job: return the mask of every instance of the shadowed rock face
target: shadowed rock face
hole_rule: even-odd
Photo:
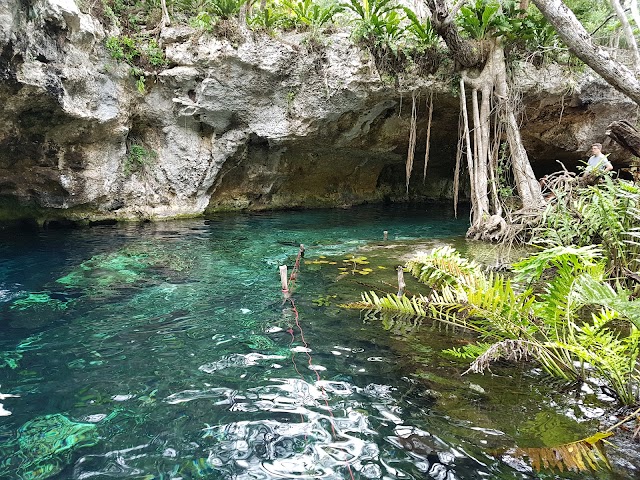
[[[604,145],[603,150],[618,168],[627,165],[632,156],[605,135],[611,119],[623,119],[628,116],[634,124],[638,116],[638,108],[631,100],[613,89],[603,80],[590,71],[579,75],[564,71],[555,64],[544,70],[526,69],[517,77],[519,86],[523,91],[523,101],[524,109],[522,135],[532,163],[538,174],[546,174],[561,168],[556,160],[562,161],[569,170],[573,170],[590,156],[591,143],[598,142]]]
[[[371,201],[451,198],[457,138],[459,103],[443,76],[401,78],[400,86],[382,80],[370,56],[353,45],[347,32],[334,33],[324,51],[307,52],[298,34],[277,39],[247,32],[239,46],[181,27],[165,29],[161,37],[170,67],[146,79],[147,93],[139,94],[127,66],[111,59],[104,46],[108,34],[98,21],[79,10],[73,0],[3,1],[0,10],[0,219],[24,217],[90,220],[129,218],[156,218],[200,214],[206,210],[253,209],[347,205]],[[636,107],[593,76],[583,75],[567,87],[570,77],[558,70],[524,70],[518,75],[517,86],[522,95],[524,110],[523,137],[538,174],[554,169],[556,158],[573,164],[587,152],[592,142],[604,140],[604,129],[612,120],[636,118]],[[408,196],[405,187],[405,168],[413,91],[420,93],[415,164]],[[435,93],[430,158],[425,182],[423,178],[427,109],[424,99],[431,90]],[[134,154],[142,149],[143,158]]]

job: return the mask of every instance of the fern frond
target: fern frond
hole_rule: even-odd
[[[573,295],[582,305],[598,305],[605,308],[616,311],[621,316],[629,320],[636,328],[640,328],[640,301],[636,301],[629,300],[629,294],[624,291],[617,292],[606,282],[595,279],[588,275],[582,275],[576,279],[573,289]]]
[[[433,249],[430,253],[407,262],[407,267],[411,274],[421,282],[433,288],[440,288],[447,285],[456,286],[460,284],[467,285],[473,285],[478,278],[482,276],[481,266],[474,261],[464,258],[453,248],[449,246],[444,246]]]
[[[442,353],[463,360],[476,359],[487,351],[494,344],[486,343],[480,343],[476,344],[467,344],[462,347],[458,348],[453,348],[442,350]]]
[[[528,282],[539,280],[546,269],[551,267],[555,267],[559,269],[567,269],[577,274],[595,268],[601,263],[603,258],[601,249],[593,244],[581,247],[571,246],[558,246],[546,249],[523,260],[513,265],[513,270],[516,274],[517,281]]]
[[[519,458],[527,457],[535,470],[539,472],[542,468],[561,471],[568,470],[578,472],[591,470],[596,471],[599,467],[603,465],[610,469],[611,467],[605,454],[603,448],[603,440],[613,434],[610,432],[597,432],[595,435],[578,441],[552,447],[530,448],[517,448],[509,453],[513,456]]]
[[[477,285],[468,289],[461,286],[454,288],[450,286],[445,287],[439,292],[433,292],[428,299],[432,315],[435,319],[452,323],[478,332],[485,338],[492,338],[500,340],[505,338],[520,338],[525,332],[529,335],[534,334],[538,327],[530,320],[535,299],[529,290],[522,293],[517,293],[513,290],[510,280],[505,279],[502,275],[492,273],[486,278],[478,279]]]
[[[489,368],[490,364],[500,359],[517,362],[521,361],[525,361],[536,355],[539,349],[539,345],[530,342],[525,340],[515,340],[509,339],[491,345],[485,352],[478,356],[464,373],[465,374],[469,372],[478,373],[482,373]]]

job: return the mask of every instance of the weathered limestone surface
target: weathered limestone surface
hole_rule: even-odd
[[[603,143],[605,153],[611,153],[610,158],[617,167],[626,166],[632,157],[618,145],[610,141],[606,135],[609,119],[626,119],[635,124],[638,118],[638,108],[630,99],[613,89],[602,79],[589,69],[583,72],[573,72],[557,65],[551,65],[544,69],[536,69],[529,65],[520,69],[516,75],[518,86],[523,98],[524,108],[522,135],[532,163],[538,172],[545,173],[560,169],[556,160],[563,162],[570,170],[588,158],[591,144],[595,142]]]
[[[399,84],[378,74],[370,56],[353,45],[347,32],[332,34],[325,49],[308,51],[301,33],[275,38],[246,31],[238,45],[181,27],[163,29],[161,37],[170,67],[146,79],[147,93],[139,94],[127,65],[113,61],[104,45],[108,34],[96,19],[80,11],[74,0],[5,0],[0,3],[0,219],[14,217],[87,219],[158,218],[200,214],[206,210],[340,205],[404,198],[404,171],[413,91],[422,93],[418,106],[418,144],[410,198],[450,198],[457,137],[458,101],[445,80],[452,75],[446,72],[429,78],[402,78]],[[594,76],[583,75],[572,81],[563,72],[527,70],[518,76],[526,112],[523,135],[533,160],[543,169],[550,168],[555,158],[573,162],[583,157],[591,142],[604,140],[604,129],[613,120],[637,118],[634,105]],[[428,91],[435,91],[431,155],[426,183],[422,181],[426,112],[425,98]],[[131,163],[131,148],[138,145],[155,154],[140,165]]]

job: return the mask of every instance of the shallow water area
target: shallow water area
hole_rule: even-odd
[[[215,216],[206,219],[68,230],[0,231],[0,397],[0,423],[0,478],[108,479],[127,478],[153,479],[432,478],[438,479],[529,478],[535,475],[525,463],[501,453],[521,441],[548,443],[582,438],[597,428],[597,403],[572,401],[528,373],[498,370],[498,376],[459,377],[466,365],[440,356],[440,349],[455,345],[455,336],[420,324],[385,323],[360,311],[340,309],[337,304],[357,300],[362,290],[393,291],[398,260],[414,249],[442,243],[461,245],[467,219],[454,219],[447,206],[415,206],[402,206]],[[307,247],[293,295],[295,308],[283,303],[278,266],[294,264],[300,243]],[[598,472],[593,478],[635,478],[632,462],[611,472]]]

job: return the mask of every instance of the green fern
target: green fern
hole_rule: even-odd
[[[434,291],[429,298],[429,304],[432,316],[436,319],[456,323],[476,331],[484,338],[520,338],[523,334],[531,335],[537,331],[536,325],[530,321],[533,310],[534,298],[529,290],[518,294],[513,288],[510,280],[506,279],[501,275],[491,273],[488,277],[479,277],[472,288],[465,288],[462,284],[455,288],[446,285],[441,291]]]
[[[453,357],[458,359],[465,360],[474,360],[486,352],[493,344],[491,343],[486,343],[480,342],[476,344],[467,344],[462,347],[446,349],[442,351],[442,353]]]
[[[631,280],[625,276],[625,269],[630,268],[634,271],[638,269],[640,257],[640,243],[636,241],[637,226],[640,222],[640,187],[622,180],[615,181],[605,176],[602,183],[598,185],[566,191],[553,191],[557,200],[547,206],[541,226],[533,231],[532,242],[548,246],[570,245],[574,244],[578,246],[600,244],[606,264],[606,273],[608,277],[621,278],[630,285]]]
[[[517,283],[497,273],[484,274],[478,265],[463,258],[450,247],[443,247],[409,263],[409,269],[419,280],[435,287],[430,295],[413,297],[390,295],[379,297],[373,292],[362,294],[362,301],[348,306],[367,310],[382,320],[384,328],[397,334],[410,334],[429,318],[474,332],[480,343],[450,350],[445,353],[461,358],[474,359],[468,371],[481,373],[499,358],[513,361],[536,360],[549,375],[568,381],[585,380],[587,376],[601,379],[621,402],[628,405],[637,401],[640,379],[636,366],[640,342],[640,302],[630,300],[628,291],[616,290],[604,281],[604,264],[600,249],[593,247],[557,246],[537,253],[515,265]],[[588,324],[579,320],[583,308],[597,306],[601,309]],[[624,335],[613,327],[614,320],[629,322],[629,329]],[[534,286],[544,278],[544,288],[534,293]]]
[[[433,288],[439,288],[445,285],[455,286],[461,283],[469,285],[475,283],[476,280],[482,276],[482,271],[480,265],[473,261],[460,256],[459,252],[449,246],[444,246],[433,249],[430,253],[407,262],[408,271],[421,282]]]

